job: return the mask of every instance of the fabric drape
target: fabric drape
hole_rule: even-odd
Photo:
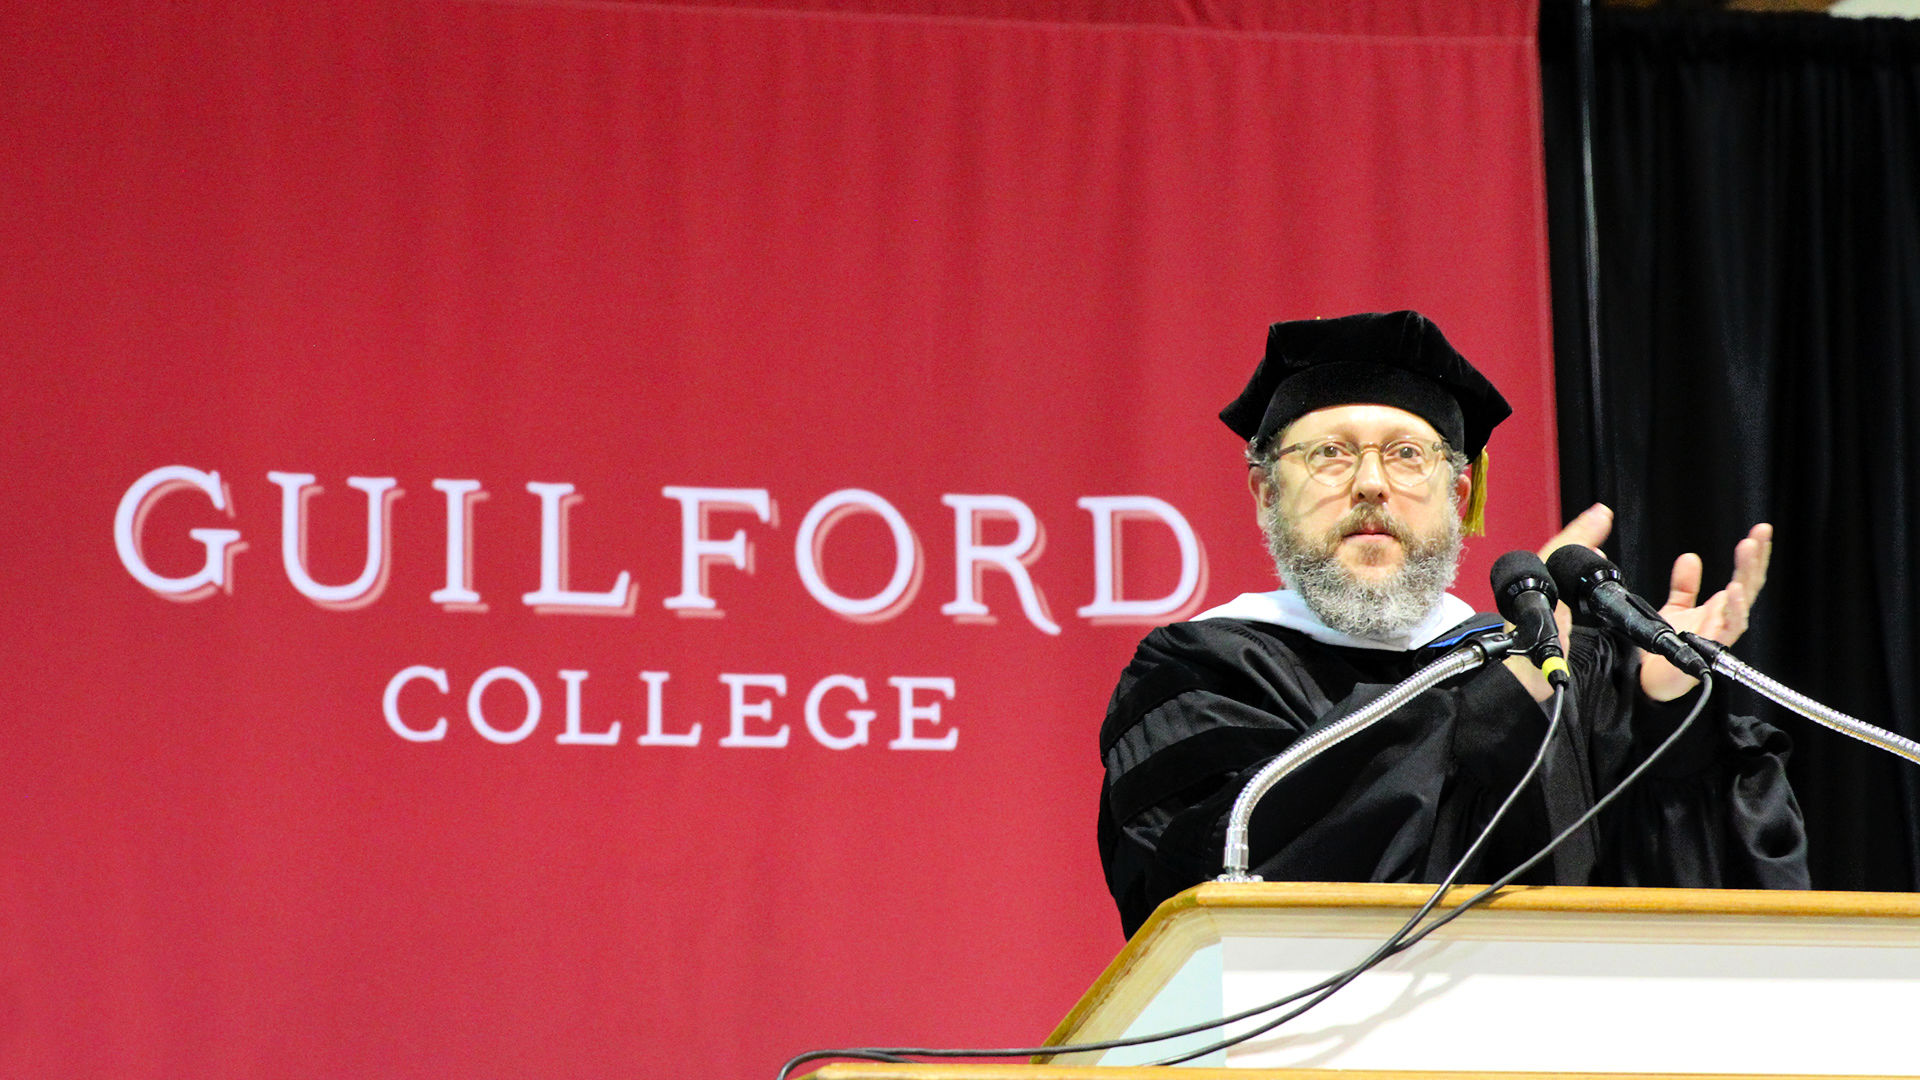
[[[1570,514],[1607,492],[1619,513],[1609,551],[1637,592],[1664,598],[1673,557],[1696,550],[1706,559],[1708,590],[1728,580],[1733,544],[1755,520],[1778,526],[1771,578],[1740,655],[1788,684],[1870,722],[1918,736],[1914,573],[1920,478],[1920,90],[1920,27],[1896,20],[1595,11],[1593,157],[1598,222],[1600,351],[1597,360],[1585,349],[1574,7],[1548,3],[1541,26],[1564,510]],[[1803,720],[1772,714],[1798,744],[1790,771],[1806,812],[1815,887],[1904,891],[1920,887],[1920,771]]]

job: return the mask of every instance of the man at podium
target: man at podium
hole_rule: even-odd
[[[1511,411],[1501,394],[1417,312],[1276,323],[1248,387],[1219,415],[1247,443],[1248,481],[1284,589],[1247,595],[1146,636],[1116,687],[1099,740],[1105,771],[1097,833],[1108,882],[1129,936],[1165,898],[1220,873],[1227,815],[1246,781],[1303,734],[1364,705],[1438,655],[1422,648],[1474,616],[1470,606],[1450,594],[1465,534],[1479,531],[1486,495],[1486,440]],[[1549,686],[1524,658],[1514,657],[1424,694],[1295,771],[1264,801],[1252,820],[1250,870],[1269,880],[1439,882],[1455,864],[1526,769],[1547,729]],[[1804,824],[1784,771],[1786,735],[1715,702],[1643,778],[1522,880],[1530,883],[1749,888],[1807,888]],[[1561,625],[1574,688],[1540,774],[1464,872],[1461,881],[1488,881],[1524,861],[1589,808],[1677,727],[1698,698],[1695,679],[1608,632]],[[1729,645],[1741,635],[1764,580],[1771,527],[1760,524],[1736,547],[1734,581],[1697,606],[1701,565],[1691,554],[1676,561],[1666,615],[1675,625]],[[1591,508],[1553,541],[1599,545],[1611,527],[1610,511]]]

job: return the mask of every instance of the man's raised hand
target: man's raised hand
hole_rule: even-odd
[[[1773,526],[1759,522],[1735,547],[1733,576],[1728,585],[1702,603],[1697,603],[1703,572],[1700,556],[1692,553],[1683,554],[1674,562],[1668,599],[1659,612],[1678,630],[1691,632],[1724,645],[1734,644],[1746,631],[1753,606],[1765,584],[1772,546]],[[1655,701],[1669,701],[1690,691],[1696,681],[1663,658],[1643,653],[1640,682],[1643,693]]]

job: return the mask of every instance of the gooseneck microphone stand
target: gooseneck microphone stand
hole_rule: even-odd
[[[1686,631],[1681,636],[1708,661],[1712,670],[1721,673],[1777,703],[1825,727],[1864,742],[1916,764],[1920,764],[1920,745],[1909,739],[1842,713],[1782,684],[1733,656],[1726,646]]]
[[[1424,667],[1367,705],[1299,739],[1263,768],[1244,786],[1229,815],[1223,861],[1225,870],[1215,880],[1223,882],[1258,882],[1262,877],[1247,872],[1249,858],[1248,837],[1253,810],[1259,801],[1282,779],[1325,750],[1373,724],[1409,700],[1441,682],[1473,670],[1508,653],[1514,644],[1511,634],[1494,632],[1479,634]]]

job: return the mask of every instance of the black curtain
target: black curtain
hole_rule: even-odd
[[[1920,24],[1821,16],[1601,10],[1593,12],[1593,167],[1598,226],[1598,356],[1587,348],[1575,4],[1547,1],[1540,24],[1564,502],[1568,515],[1605,495],[1618,521],[1608,549],[1634,589],[1660,603],[1673,557],[1693,550],[1705,557],[1709,590],[1728,580],[1732,546],[1753,521],[1772,521],[1777,530],[1771,576],[1738,655],[1793,687],[1867,721],[1920,739],[1915,562],[1920,556]],[[1741,694],[1796,741],[1791,775],[1809,823],[1813,880],[1818,889],[1920,890],[1920,769]]]

